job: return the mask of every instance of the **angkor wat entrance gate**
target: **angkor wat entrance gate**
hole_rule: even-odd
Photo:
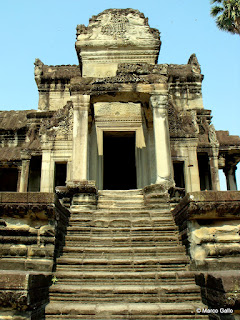
[[[35,59],[35,78],[39,93],[39,110],[0,112],[0,219],[1,258],[0,319],[102,319],[145,319],[207,319],[208,315],[200,314],[195,310],[204,308],[202,301],[210,307],[240,309],[239,284],[240,222],[240,196],[237,190],[235,171],[240,158],[240,137],[232,136],[226,131],[216,131],[211,123],[211,111],[203,108],[201,84],[203,77],[196,55],[192,54],[186,64],[157,64],[161,44],[159,31],[149,27],[147,19],[136,9],[110,9],[92,17],[88,26],[78,25],[76,47],[79,65],[49,66]],[[224,169],[229,192],[220,192],[218,169]],[[195,282],[195,274],[202,293]]]

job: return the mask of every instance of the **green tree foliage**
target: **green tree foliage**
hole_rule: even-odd
[[[219,29],[240,35],[240,0],[211,0],[211,4],[213,5],[211,9],[211,15],[216,18],[216,23]]]

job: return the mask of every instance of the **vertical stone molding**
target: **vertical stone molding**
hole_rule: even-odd
[[[87,173],[87,167],[88,167],[87,163],[88,159],[87,160],[88,148],[88,113],[90,102],[90,95],[81,95],[74,98],[73,105],[73,148],[72,177],[77,181],[88,180]]]
[[[30,159],[22,159],[22,166],[20,178],[19,192],[27,192],[28,186],[29,169],[30,165]]]
[[[224,171],[226,178],[227,186],[227,190],[235,191],[237,190],[236,175],[237,166],[235,165],[231,165],[233,166],[226,166],[224,170]]]
[[[168,98],[167,93],[159,95],[152,95],[150,98],[150,104],[152,108],[153,116],[154,139],[155,143],[155,150],[156,172],[156,179],[155,184],[163,184],[169,187],[173,186],[173,181],[171,171],[171,164],[170,143],[167,108]]]

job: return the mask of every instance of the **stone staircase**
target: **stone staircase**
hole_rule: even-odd
[[[142,190],[130,190],[126,191],[99,191],[98,209],[87,212],[80,212],[77,205],[71,209],[72,213],[66,237],[66,242],[62,255],[57,261],[56,277],[57,281],[50,289],[50,302],[46,309],[46,319],[52,320],[57,319],[92,319],[103,320],[112,319],[116,320],[125,319],[139,320],[168,319],[209,319],[204,315],[198,315],[195,310],[202,306],[199,286],[195,285],[194,276],[188,269],[189,260],[185,253],[184,247],[179,242],[177,229],[171,215],[167,199],[163,199],[160,209],[149,209],[144,206]]]

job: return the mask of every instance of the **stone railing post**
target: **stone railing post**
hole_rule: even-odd
[[[87,173],[88,169],[88,161],[87,157],[88,151],[88,113],[90,102],[90,95],[80,95],[74,99],[73,104],[73,146],[72,169],[72,180],[79,181],[88,180],[88,175]]]
[[[155,150],[156,172],[156,179],[155,183],[165,185],[167,189],[174,185],[172,176],[171,163],[170,142],[168,120],[168,114],[167,110],[168,98],[167,93],[162,94],[154,95],[150,96],[150,104],[152,108],[153,116],[154,139],[155,145]]]

